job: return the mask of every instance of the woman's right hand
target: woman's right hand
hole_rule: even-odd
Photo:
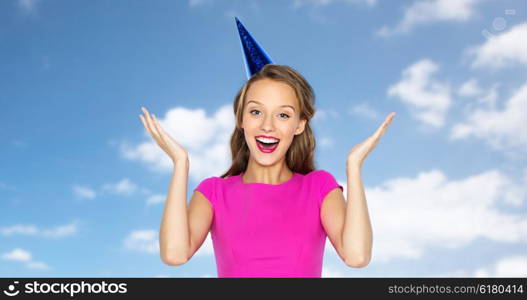
[[[179,161],[188,161],[188,152],[180,145],[167,133],[162,128],[154,114],[150,115],[146,108],[142,107],[143,112],[147,116],[140,115],[141,120],[146,129],[156,142],[171,159],[175,164]]]

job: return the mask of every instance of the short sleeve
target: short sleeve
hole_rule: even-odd
[[[320,190],[319,188],[320,193],[318,199],[319,199],[319,203],[320,205],[329,192],[338,187],[339,188],[343,191],[344,190],[342,186],[338,183],[332,174],[324,170],[320,170],[317,172],[317,176],[316,180],[320,185]]]
[[[201,181],[199,185],[194,189],[194,191],[198,191],[202,193],[208,200],[212,205],[214,208],[215,204],[215,177],[210,177]]]

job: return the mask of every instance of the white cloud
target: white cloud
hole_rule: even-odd
[[[375,228],[372,261],[376,263],[403,259],[416,259],[422,257],[427,249],[432,248],[456,249],[466,246],[477,239],[484,239],[504,243],[527,243],[527,219],[525,213],[507,213],[502,208],[507,206],[515,208],[525,205],[527,181],[515,182],[497,170],[492,170],[465,178],[450,181],[439,169],[420,173],[414,178],[401,177],[386,181],[380,185],[365,189],[373,228]]]
[[[137,230],[132,232],[125,238],[124,242],[124,246],[128,249],[136,251],[143,252],[151,254],[159,254],[159,249],[158,232],[155,230]]]
[[[302,6],[306,4],[310,4],[316,6],[316,7],[329,5],[333,3],[342,2],[353,4],[366,5],[372,7],[376,5],[377,1],[378,0],[293,0],[293,4],[295,8],[301,7]]]
[[[476,79],[472,78],[462,84],[460,88],[458,89],[457,94],[465,99],[464,106],[465,104],[464,110],[467,115],[471,114],[477,109],[486,109],[495,110],[496,106],[496,102],[498,99],[498,88],[500,84],[495,83],[486,88],[481,87]]]
[[[189,152],[190,175],[194,180],[199,181],[214,174],[221,175],[230,165],[230,137],[234,128],[234,115],[232,111],[232,105],[221,106],[210,118],[202,108],[193,110],[180,107],[169,110],[163,119],[158,119],[163,129]],[[123,144],[121,150],[125,158],[142,161],[154,170],[166,172],[173,170],[173,162],[167,155],[148,134],[145,129],[145,135],[149,140],[135,146]]]
[[[155,194],[156,195],[152,195],[146,200],[146,204],[149,205],[153,205],[157,204],[164,203],[166,199],[166,197],[165,195]]]
[[[34,14],[37,10],[37,5],[40,0],[17,0],[17,4],[20,10],[25,13],[28,14]]]
[[[50,268],[46,263],[37,261],[31,261],[26,264],[27,267],[31,269],[44,270],[50,269]]]
[[[451,270],[453,271],[444,272],[437,274],[434,273],[425,275],[424,277],[440,278],[451,277],[474,277],[472,273],[465,270]]]
[[[527,22],[515,26],[508,31],[504,32],[503,33],[489,38],[483,45],[472,47],[467,50],[468,55],[473,56],[472,67],[477,68],[485,67],[496,68],[502,68],[508,66],[514,66],[518,64],[527,65]]]
[[[338,255],[338,254],[328,238],[326,238],[325,246],[324,251],[324,259],[332,257],[337,259],[343,263],[344,263],[340,258]]]
[[[34,235],[38,234],[39,230],[36,226],[32,225],[28,225],[20,224],[19,225],[15,225],[3,227],[0,227],[0,233],[1,235],[8,236],[17,234],[26,235]]]
[[[403,19],[393,29],[386,26],[383,27],[376,33],[382,36],[389,36],[394,34],[407,33],[411,31],[416,25],[438,22],[449,22],[453,21],[458,22],[463,22],[469,20],[474,16],[476,4],[482,0],[426,0],[422,1],[416,1],[410,6],[405,8]]]
[[[77,232],[77,226],[76,222],[71,224],[64,225],[62,226],[58,226],[54,228],[46,230],[42,230],[41,232],[42,236],[47,237],[54,238],[58,238],[66,236],[72,235]]]
[[[92,199],[96,197],[96,193],[94,190],[89,187],[80,185],[74,185],[73,188],[73,193],[78,197],[82,199]]]
[[[498,99],[498,93],[497,89],[500,85],[496,83],[492,85],[491,85],[487,91],[479,98],[478,97],[477,103],[489,109],[495,109],[496,107],[496,102]]]
[[[10,252],[2,254],[2,258],[6,260],[16,261],[27,262],[31,261],[32,258],[31,253],[25,250],[18,248],[15,249]]]
[[[494,149],[504,151],[509,154],[512,150],[524,153],[527,148],[527,131],[524,130],[527,118],[527,82],[519,88],[505,104],[502,110],[495,109],[493,105],[487,108],[478,108],[468,113],[466,119],[462,122],[455,124],[451,130],[450,139],[461,139],[471,137],[479,138],[484,140]],[[494,102],[497,95],[491,96],[490,101]]]
[[[199,6],[204,4],[210,1],[204,0],[189,0],[189,6],[192,7]]]
[[[328,278],[335,277],[339,278],[344,277],[351,277],[341,270],[340,270],[337,268],[332,267],[328,267],[324,265],[322,269],[322,273],[321,277],[324,278]],[[349,268],[347,265],[346,268]]]
[[[316,123],[321,121],[326,120],[329,118],[337,118],[339,117],[339,113],[336,111],[332,109],[317,109],[314,116],[311,120],[312,123]]]
[[[432,79],[431,75],[439,70],[439,66],[429,59],[423,59],[404,69],[402,75],[402,79],[397,83],[389,87],[387,94],[390,96],[396,96],[405,104],[410,108],[413,117],[434,128],[439,128],[443,126],[447,111],[451,104],[450,89],[449,84],[437,81]]]
[[[307,12],[309,18],[318,23],[323,24],[333,23],[335,25],[334,19],[328,14],[324,13],[322,7],[326,7],[332,5],[330,4],[343,3],[353,5],[360,8],[364,7],[371,8],[375,6],[378,0],[292,0],[292,8],[296,10],[304,7],[308,8]]]
[[[380,115],[376,110],[366,103],[362,103],[352,107],[349,111],[350,114],[376,120],[380,117]]]
[[[126,196],[129,196],[135,194],[138,189],[138,186],[129,179],[125,178],[114,184],[106,184],[103,186],[103,190],[109,191],[114,194]]]
[[[337,180],[338,184],[342,186],[343,188],[343,193],[346,200],[347,198],[347,182],[345,181]]]
[[[512,255],[514,256],[505,257],[495,262],[491,265],[482,267],[475,270],[456,270],[436,275],[433,274],[428,277],[489,277],[493,278],[508,277],[527,277],[527,256],[523,255]]]
[[[93,199],[98,195],[102,195],[106,193],[110,193],[114,195],[125,196],[131,196],[140,193],[144,194],[148,194],[151,192],[145,188],[141,188],[133,182],[128,178],[124,178],[115,183],[109,183],[102,185],[99,192],[97,192],[93,189],[87,186],[79,185],[77,184],[73,186],[73,192],[76,197],[82,199]]]
[[[479,85],[476,79],[473,78],[463,83],[461,87],[459,88],[458,93],[459,95],[468,97],[481,95],[480,94],[482,93],[482,89]]]
[[[195,257],[198,256],[212,256],[214,255],[214,251],[213,244],[210,232],[209,232],[205,240],[201,246],[194,255]]]
[[[224,15],[230,22],[234,22],[234,17],[238,17],[238,19],[242,20],[242,22],[246,19],[245,17],[245,13],[252,13],[259,14],[261,11],[261,5],[259,1],[260,0],[250,0],[248,1],[244,1],[243,10],[244,14],[243,12],[239,10],[231,7],[228,9],[224,11]]]
[[[239,19],[243,19],[242,14],[238,11],[233,9],[229,9],[224,12],[224,15],[227,19],[232,20],[235,18],[233,17],[238,17]]]
[[[320,147],[325,148],[331,148],[334,144],[334,140],[330,137],[321,137],[317,139],[317,143]]]
[[[132,250],[146,253],[151,254],[160,254],[158,232],[157,230],[137,230],[132,232],[125,238],[124,242],[124,246],[128,249]],[[210,231],[205,240],[193,257],[208,256],[213,256],[214,254],[213,246]]]
[[[30,225],[18,224],[10,226],[0,227],[0,234],[4,236],[19,235],[28,235],[44,237],[49,238],[58,238],[67,236],[72,235],[76,233],[78,228],[78,221],[73,221],[72,223],[64,225],[57,226],[53,228],[49,229],[40,229],[34,225]]]
[[[2,259],[10,261],[14,261],[24,263],[26,267],[30,269],[45,270],[50,269],[50,268],[46,263],[32,260],[32,254],[28,251],[20,248],[16,248],[9,252],[5,253],[1,255]]]
[[[527,277],[527,256],[521,255],[517,255],[515,256],[507,257],[502,259],[498,261],[492,266],[479,269],[475,271],[475,277]]]

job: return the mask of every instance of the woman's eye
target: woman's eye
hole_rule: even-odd
[[[290,118],[290,117],[289,115],[284,113],[280,113],[279,115],[283,118]],[[250,114],[253,114],[254,116],[253,112],[257,112],[260,113],[260,111],[258,110],[252,110],[251,109]]]

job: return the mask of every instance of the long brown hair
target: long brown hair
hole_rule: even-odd
[[[265,78],[274,80],[286,83],[294,89],[300,108],[300,119],[306,119],[305,130],[300,134],[295,136],[286,154],[286,164],[290,170],[297,173],[306,174],[315,170],[314,155],[316,143],[314,135],[309,123],[316,111],[314,106],[315,96],[313,89],[304,77],[297,71],[291,67],[284,65],[270,64],[266,64],[260,71],[256,73],[244,84],[235,97],[233,107],[236,121],[236,125],[231,137],[230,143],[232,159],[232,164],[228,171],[220,176],[223,178],[229,176],[235,176],[246,170],[250,156],[250,151],[246,142],[243,130],[241,127],[245,102],[245,95],[252,83]]]

